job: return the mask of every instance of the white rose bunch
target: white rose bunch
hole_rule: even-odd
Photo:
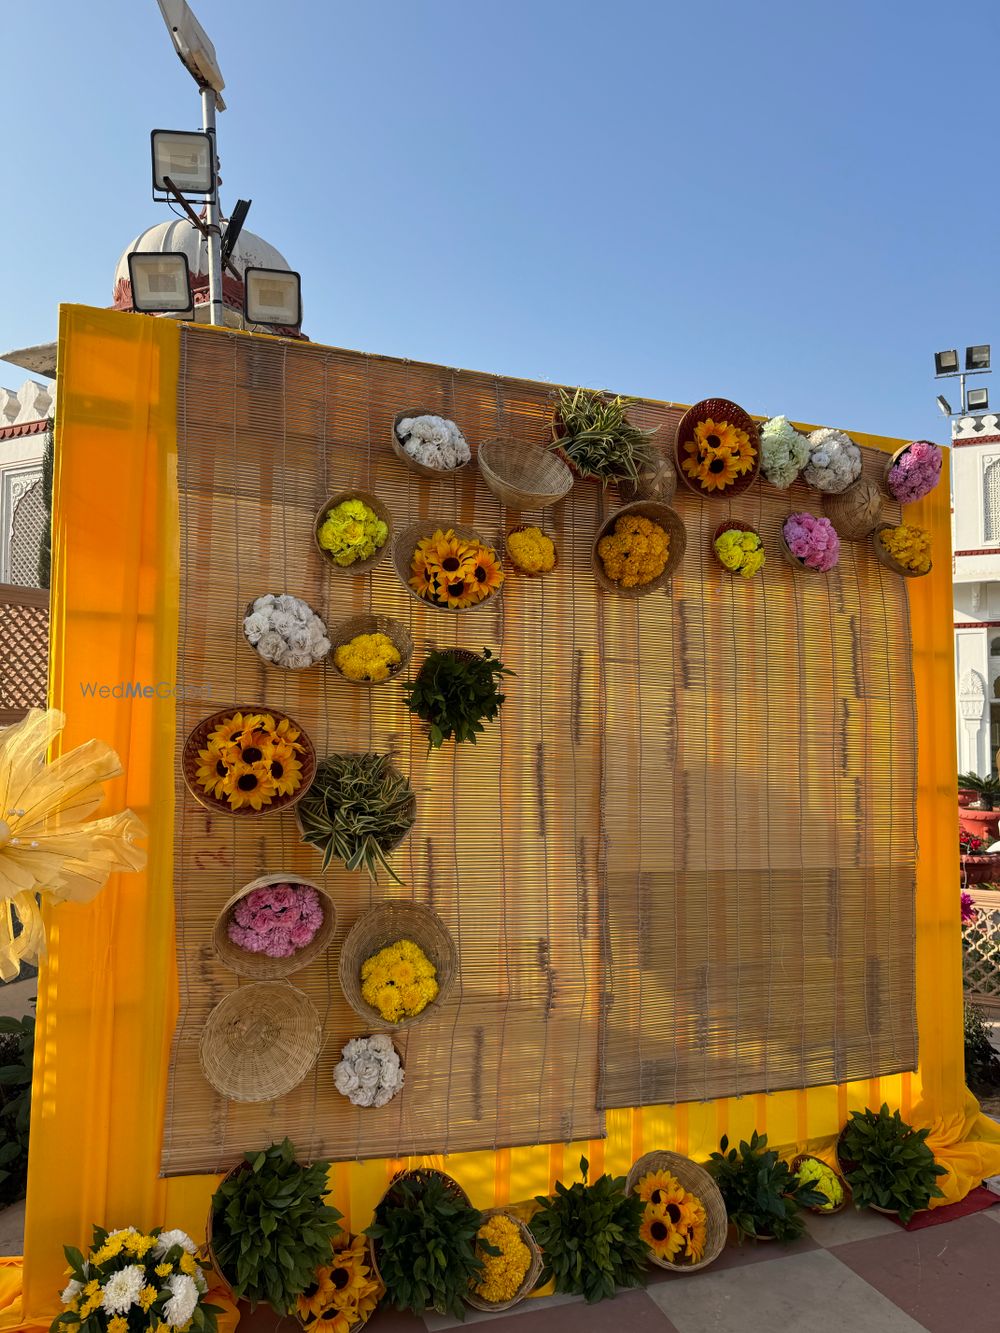
[[[471,452],[464,437],[454,422],[435,415],[423,415],[417,417],[401,419],[396,426],[397,435],[407,454],[422,465],[445,470],[452,470],[471,460]]]
[[[338,1091],[358,1107],[381,1107],[388,1103],[403,1086],[404,1075],[399,1056],[387,1034],[379,1034],[371,1037],[351,1039],[342,1049],[342,1059],[334,1069],[334,1082]]]
[[[766,480],[779,489],[788,489],[810,457],[810,441],[793,427],[784,415],[769,419],[760,429],[761,451],[761,466]]]
[[[263,660],[283,668],[294,670],[305,669],[326,656],[331,647],[324,622],[312,610],[306,602],[289,594],[269,594],[257,598],[243,622],[244,634]]]
[[[845,490],[862,474],[862,456],[859,447],[845,432],[829,428],[822,428],[812,432],[808,437],[810,448],[809,458],[803,470],[803,479],[810,485],[825,493],[839,493]]]

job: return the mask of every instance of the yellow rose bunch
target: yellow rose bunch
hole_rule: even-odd
[[[415,941],[403,939],[383,948],[364,961],[361,969],[362,995],[365,1002],[377,1010],[386,1022],[396,1023],[419,1014],[439,994],[435,967]]]
[[[383,546],[388,536],[388,527],[367,504],[358,499],[348,499],[328,511],[318,531],[318,541],[322,548],[330,553],[335,563],[346,567],[359,560],[368,559]]]
[[[762,541],[755,531],[733,528],[723,532],[716,537],[713,544],[715,552],[724,568],[745,578],[752,578],[765,564],[765,555]]]
[[[524,573],[539,574],[551,571],[557,563],[554,542],[537,527],[532,526],[512,533],[507,537],[507,550],[515,566]]]
[[[931,541],[929,533],[925,530],[912,525],[903,524],[895,527],[886,528],[880,531],[877,538],[888,553],[905,568],[917,574],[926,574],[931,568]]]
[[[477,1256],[482,1262],[483,1266],[476,1292],[485,1302],[498,1303],[512,1300],[519,1290],[531,1263],[531,1254],[521,1235],[520,1228],[512,1218],[503,1214],[495,1214],[486,1220],[477,1233],[477,1240],[484,1240],[501,1253],[493,1255],[477,1244]]]
[[[334,662],[337,668],[344,676],[353,681],[364,681],[381,682],[386,680],[400,664],[401,656],[391,639],[382,633],[356,635],[346,643],[338,646],[334,653]]]
[[[669,552],[670,537],[660,525],[641,515],[625,514],[618,518],[613,534],[606,535],[598,542],[598,553],[607,576],[625,588],[645,585],[660,575],[664,570]]]

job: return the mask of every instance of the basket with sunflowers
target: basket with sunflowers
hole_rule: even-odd
[[[239,815],[265,814],[295,803],[308,790],[315,773],[315,751],[309,738],[294,720],[279,712],[244,707],[224,710],[202,720],[190,733],[183,748],[182,767],[185,780],[193,796],[206,807]]]
[[[502,565],[496,550],[473,529],[459,525],[444,528],[424,523],[410,526],[397,539],[393,554],[397,574],[413,597],[439,608],[455,611],[478,609],[500,595],[504,580]]]
[[[760,444],[757,426],[749,415],[734,403],[721,399],[707,399],[689,409],[679,423],[676,438],[676,457],[678,472],[691,490],[701,496],[728,498],[747,489],[755,480],[760,464]]]
[[[376,1308],[385,1289],[372,1267],[368,1240],[364,1235],[353,1236],[341,1231],[333,1240],[329,1263],[316,1270],[312,1281],[298,1298],[296,1312],[305,1333],[351,1333],[365,1324]]]
[[[725,1205],[716,1183],[705,1169],[686,1157],[667,1151],[660,1150],[647,1153],[634,1164],[627,1178],[627,1192],[636,1195],[644,1207],[639,1234],[653,1263],[661,1267],[689,1271],[702,1268],[713,1262],[725,1246],[727,1235],[727,1217]]]

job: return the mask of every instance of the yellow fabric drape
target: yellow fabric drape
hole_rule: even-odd
[[[92,1223],[181,1226],[200,1237],[215,1177],[157,1178],[170,1040],[177,1006],[173,929],[172,860],[174,710],[170,692],[176,661],[178,575],[175,412],[180,333],[173,322],[67,306],[61,312],[59,354],[60,406],[55,485],[51,703],[68,713],[67,746],[98,735],[119,752],[127,774],[108,793],[115,806],[133,808],[149,828],[149,866],[143,874],[115,877],[93,903],[49,911],[50,951],[41,972],[22,1301],[17,1299],[17,1267],[0,1273],[0,1328],[47,1323],[56,1311],[63,1270],[62,1243],[87,1244]],[[765,1130],[776,1147],[828,1153],[849,1109],[889,1102],[915,1123],[931,1125],[933,1149],[951,1172],[943,1181],[948,1200],[962,1197],[983,1175],[1000,1171],[1000,1128],[981,1116],[963,1081],[958,873],[955,827],[955,767],[948,476],[932,496],[907,511],[907,519],[930,529],[936,554],[933,574],[910,582],[919,740],[917,922],[917,985],[921,1059],[918,1074],[733,1100],[608,1112],[606,1141],[507,1149],[420,1160],[448,1166],[481,1207],[530,1197],[575,1174],[582,1154],[593,1168],[623,1173],[644,1150],[664,1146],[704,1159],[724,1132],[733,1137]],[[397,1161],[336,1164],[331,1173],[333,1200],[354,1226],[364,1226]],[[102,698],[82,692],[81,683],[152,685],[153,697]],[[889,450],[898,443],[855,434],[859,442]]]

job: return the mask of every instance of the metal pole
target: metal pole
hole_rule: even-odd
[[[960,374],[960,391],[962,416],[967,415],[966,388],[966,380],[964,374]]]
[[[206,206],[208,230],[207,245],[208,255],[209,297],[210,324],[223,325],[223,295],[222,291],[223,271],[221,257],[221,212],[218,198],[215,91],[204,87],[201,91],[203,128],[211,137],[213,178],[215,202]]]

